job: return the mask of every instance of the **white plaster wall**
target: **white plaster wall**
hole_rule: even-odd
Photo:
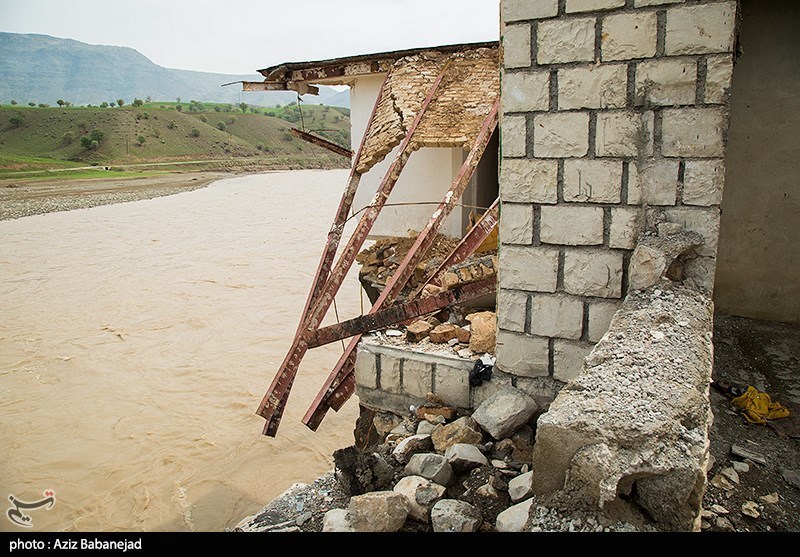
[[[463,161],[464,153],[462,149],[444,148],[423,148],[412,154],[388,200],[388,204],[410,202],[441,202],[455,177]],[[371,232],[370,237],[405,235],[409,229],[420,230],[426,225],[437,205],[420,205],[416,206],[384,207]],[[354,151],[358,149],[385,74],[360,77],[350,89],[352,146]],[[355,212],[369,204],[398,151],[397,146],[385,159],[362,176],[353,206]],[[441,229],[441,233],[458,238],[462,237],[462,209],[456,208]]]

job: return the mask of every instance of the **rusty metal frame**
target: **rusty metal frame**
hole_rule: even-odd
[[[319,136],[293,128],[291,128],[290,133],[309,143],[320,147],[352,160],[353,153],[352,151]]]
[[[269,436],[275,436],[290,391],[301,360],[307,351],[306,335],[318,328],[361,247],[398,179],[401,171],[413,152],[412,137],[452,63],[449,59],[443,66],[416,115],[401,144],[399,152],[383,179],[371,204],[362,216],[353,234],[321,288],[316,284],[309,296],[309,302],[297,334],[269,389],[260,403],[256,413],[266,419],[263,433]],[[324,269],[323,260],[318,271],[318,279]]]

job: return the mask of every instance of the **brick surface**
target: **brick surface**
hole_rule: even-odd
[[[611,210],[611,219],[609,235],[609,247],[620,249],[634,249],[636,245],[641,226],[641,211],[639,208],[627,207],[613,207]]]
[[[665,4],[680,3],[684,2],[686,0],[634,0],[634,7],[641,7],[661,5]]]
[[[559,110],[586,108],[621,108],[626,106],[627,78],[627,67],[623,64],[602,64],[604,65],[562,69],[558,71]]]
[[[589,304],[588,314],[588,339],[592,342],[598,342],[608,330],[611,321],[614,315],[621,305],[621,302],[605,301],[594,301]]]
[[[606,157],[643,157],[651,156],[653,151],[653,112],[640,113],[629,111],[609,111],[598,113],[597,118],[595,151],[597,156]]]
[[[724,161],[719,159],[699,161],[686,161],[685,166],[683,197],[684,204],[705,206],[718,205],[722,202],[723,189],[725,173]]]
[[[625,5],[625,0],[567,0],[566,5],[566,13],[571,13],[592,11],[612,9],[621,7]]]
[[[554,344],[554,378],[563,382],[567,382],[578,376],[582,369],[584,358],[589,354],[593,347],[593,344],[556,340]]]
[[[653,12],[644,12],[640,13],[628,13],[603,17],[602,30],[601,57],[603,61],[626,60],[652,57],[656,54],[657,32],[657,15]]]
[[[416,397],[423,398],[432,390],[433,370],[433,364],[410,357],[403,360],[403,375],[402,388],[404,393]]]
[[[534,294],[531,299],[531,333],[535,335],[571,339],[578,339],[582,336],[583,318],[583,303],[580,299],[565,295],[544,295]]]
[[[679,173],[679,161],[664,159],[651,159],[641,164],[633,163],[629,164],[629,184],[628,188],[629,198],[629,203],[636,204],[644,203],[651,205],[675,205]]]
[[[497,339],[496,356],[499,369],[517,376],[530,377],[547,376],[549,372],[549,351],[548,342],[546,338],[515,334],[499,330]]]
[[[539,22],[537,33],[537,63],[542,64],[549,64],[585,61],[594,61],[595,18],[570,18]]]
[[[736,1],[728,2],[712,2],[704,4],[674,7],[667,9],[665,51],[667,55],[700,54],[732,51],[733,46],[736,6]]]
[[[530,25],[525,24],[506,25],[503,30],[503,63],[506,68],[514,68],[529,67],[531,64],[531,32]]]
[[[502,95],[503,111],[510,112],[544,111],[549,109],[549,71],[536,71],[534,72],[523,72],[505,73],[502,84]]]
[[[509,331],[524,332],[525,328],[526,310],[528,294],[525,292],[501,289],[498,293],[497,298],[497,311],[498,327]]]
[[[534,117],[534,156],[539,157],[549,158],[572,157],[580,157],[586,155],[588,151],[589,123],[589,114],[585,112],[569,112],[565,113],[539,114]]]
[[[501,164],[500,181],[500,197],[503,202],[530,203],[557,203],[557,185],[558,163],[554,160],[504,159]]]
[[[696,62],[692,59],[663,60],[649,61],[639,63],[636,68],[636,105],[687,105],[695,103],[697,69]]]
[[[621,161],[596,159],[570,159],[565,161],[564,170],[564,200],[568,202],[615,203],[620,202],[623,167]]]
[[[523,116],[503,116],[502,120],[501,129],[502,152],[504,156],[511,157],[524,157],[526,154],[526,137],[527,133],[526,128],[526,118]]]
[[[534,247],[501,246],[499,254],[499,287],[503,288],[544,292],[552,292],[556,291],[558,262],[558,250],[554,248]]]
[[[688,230],[696,232],[704,238],[705,244],[701,247],[697,249],[698,254],[704,256],[715,257],[719,238],[720,211],[719,208],[682,207],[666,208],[665,213],[668,221],[678,223],[685,227]]]
[[[558,205],[541,207],[540,238],[543,243],[563,245],[597,245],[603,243],[603,209],[599,207],[584,207]]]
[[[502,17],[505,22],[545,18],[556,16],[558,11],[558,0],[538,0],[534,1],[526,0],[504,0],[501,4],[502,8]]]
[[[707,58],[707,68],[705,94],[705,102],[715,104],[723,104],[728,101],[730,89],[732,81],[733,63],[731,55],[721,55]]]
[[[533,206],[528,204],[516,205],[504,202],[501,205],[501,226],[499,227],[500,241],[504,244],[519,244],[528,245],[532,243],[533,233]]]
[[[435,369],[435,393],[447,404],[459,408],[468,408],[470,400],[469,369],[462,368],[458,368],[437,363]]]
[[[380,354],[380,386],[381,390],[393,393],[398,393],[402,392],[401,360],[399,358],[385,354]]]
[[[356,384],[362,386],[369,388],[377,388],[377,379],[376,356],[368,351],[362,350],[357,350],[356,360],[354,369]]]
[[[569,249],[565,251],[564,266],[564,288],[566,292],[577,295],[610,298],[619,298],[621,294],[621,288],[623,269],[623,258],[621,253],[608,251],[594,250],[581,250]]]
[[[684,108],[682,109],[665,109],[663,113],[662,134],[662,152],[664,156],[675,157],[724,157],[724,130],[728,127],[724,109],[720,108]]]

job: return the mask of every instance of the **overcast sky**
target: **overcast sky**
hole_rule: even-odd
[[[45,34],[95,44],[133,47],[159,65],[174,68],[234,74],[252,74],[258,69],[286,61],[303,61],[418,47],[495,40],[499,37],[499,0],[191,0],[179,2],[172,0],[0,0],[0,32]]]

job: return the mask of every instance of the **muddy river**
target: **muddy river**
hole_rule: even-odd
[[[304,360],[276,439],[261,436],[264,420],[253,413],[290,344],[347,175],[347,170],[270,173],[223,180],[203,189],[162,198],[0,221],[0,495],[7,506],[9,494],[27,503],[41,500],[45,490],[55,491],[55,506],[27,511],[35,531],[186,531],[216,531],[232,526],[296,482],[309,482],[331,468],[334,449],[351,444],[357,409],[355,396],[338,414],[331,412],[316,434],[299,421],[343,348],[338,343],[310,351]],[[355,269],[337,297],[338,312],[343,319],[359,313],[360,297]],[[7,520],[4,506],[0,531],[24,531]]]

